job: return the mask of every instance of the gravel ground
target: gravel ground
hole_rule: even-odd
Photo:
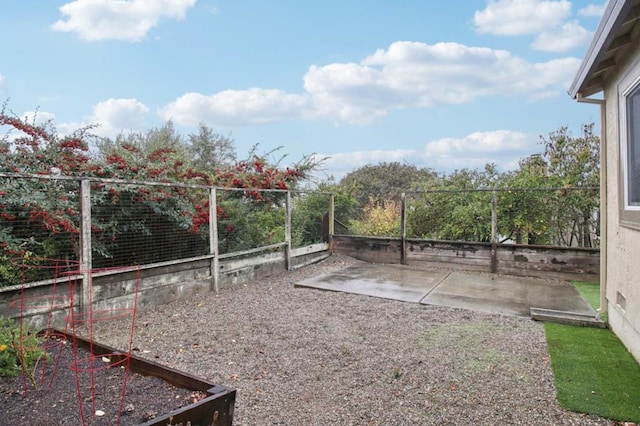
[[[142,356],[172,367],[237,389],[235,425],[525,425],[614,425],[611,421],[562,410],[556,401],[552,372],[542,324],[526,319],[380,299],[364,296],[293,287],[295,282],[359,262],[345,256],[333,256],[319,264],[221,291],[218,295],[211,293],[138,312],[134,341]],[[110,325],[94,330],[96,340],[118,348],[127,346],[128,328]]]

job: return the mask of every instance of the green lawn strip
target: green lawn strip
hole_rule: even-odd
[[[599,283],[580,281],[572,281],[572,283],[585,300],[591,305],[594,310],[598,310],[600,307],[600,288]],[[602,316],[603,321],[607,321],[606,312]]]
[[[545,323],[546,337],[551,358],[557,392],[557,399],[562,407],[572,411],[591,414],[620,421],[640,422],[640,366],[611,330],[550,323]]]

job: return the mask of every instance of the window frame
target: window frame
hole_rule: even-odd
[[[629,205],[629,175],[630,171],[628,157],[631,128],[629,121],[628,111],[630,96],[640,96],[640,59],[632,65],[627,73],[620,81],[618,85],[619,95],[619,165],[619,203],[620,225],[629,228],[640,230],[640,204],[634,205]],[[636,111],[637,122],[634,130],[637,134],[634,135],[638,144],[635,148],[640,152],[640,117]]]

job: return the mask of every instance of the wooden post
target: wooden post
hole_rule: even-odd
[[[212,280],[213,288],[216,294],[219,292],[219,245],[217,223],[217,197],[216,188],[214,187],[209,189],[209,226],[210,253],[212,256],[210,269],[210,273]]]
[[[292,224],[292,206],[291,191],[286,191],[285,216],[285,266],[288,271],[292,270],[292,257],[291,259],[292,243],[291,239],[292,237],[292,232],[291,228]]]
[[[334,194],[330,194],[329,207],[328,227],[329,239],[329,254],[333,254],[335,250],[334,244],[335,224],[335,198]]]
[[[498,247],[497,224],[497,192],[492,190],[491,211],[491,273],[497,273],[498,268],[497,251]]]
[[[82,277],[82,302],[80,308],[81,312],[88,312],[91,308],[91,298],[92,284],[91,280],[92,258],[91,229],[91,211],[90,188],[90,181],[87,179],[82,179],[80,183],[80,266]]]
[[[406,194],[403,192],[401,195],[401,260],[401,265],[408,265],[407,258],[407,252],[406,229],[406,213],[407,209],[406,202]]]

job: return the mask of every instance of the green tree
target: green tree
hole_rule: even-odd
[[[512,240],[519,244],[553,244],[553,232],[552,228],[555,193],[538,189],[550,188],[550,183],[547,164],[543,156],[536,154],[520,160],[518,170],[506,173],[503,177],[499,186],[504,190],[499,192],[497,205],[498,231],[503,240]]]
[[[593,133],[594,123],[582,125],[580,136],[573,136],[565,126],[549,134],[547,138],[542,137],[542,143],[545,147],[544,156],[547,162],[550,182],[553,186],[562,188],[579,187],[599,187],[600,179],[600,139]],[[599,191],[568,191],[558,192],[561,206],[555,216],[555,225],[559,231],[557,237],[559,243],[572,246],[591,247],[598,243],[591,237],[595,234],[599,234]]]
[[[398,162],[382,162],[375,165],[366,165],[349,173],[340,180],[340,186],[353,187],[357,190],[356,199],[362,209],[372,198],[375,202],[400,201],[401,193],[408,190],[417,185],[433,181],[438,175],[430,169],[422,168],[407,164],[402,164]]]
[[[479,189],[486,190],[491,188],[498,182],[500,175],[497,171],[495,164],[487,164],[483,170],[471,169],[457,170],[448,175],[443,175],[436,181],[428,183],[420,188],[422,192],[412,195],[407,214],[408,235],[420,238],[471,241],[491,241],[491,193],[487,191],[477,192],[472,191]]]
[[[120,153],[123,147],[133,147],[137,151],[145,155],[149,155],[160,150],[172,152],[184,161],[188,156],[187,145],[183,136],[178,133],[172,121],[170,120],[161,126],[150,129],[146,131],[140,132],[120,133],[113,139],[106,137],[100,138],[95,142],[98,149],[99,156],[105,157],[114,153]]]
[[[234,164],[237,160],[237,156],[234,142],[232,138],[215,132],[209,127],[205,123],[201,122],[198,128],[198,133],[188,135],[188,142],[187,151],[193,167],[199,170],[213,172],[217,166],[218,168]]]

